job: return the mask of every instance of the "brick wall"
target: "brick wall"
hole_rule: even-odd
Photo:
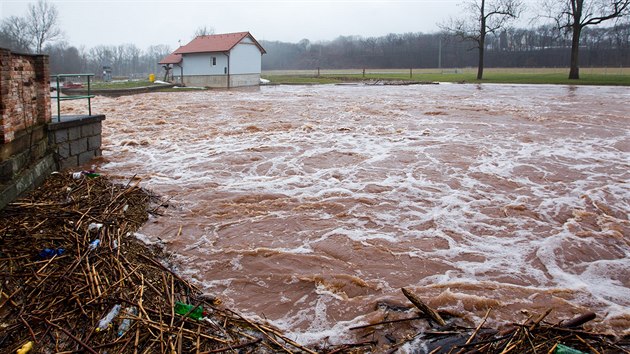
[[[87,163],[93,158],[101,155],[101,122],[106,118],[102,115],[63,117],[63,121],[51,123],[51,108],[48,57],[44,55],[34,55],[16,54],[4,49],[0,49],[0,209],[28,190],[41,184],[48,175],[55,170],[76,168]]]
[[[13,141],[21,132],[33,127],[49,123],[51,118],[50,109],[49,72],[48,63],[48,56],[42,55],[17,54],[5,49],[0,48],[0,143],[7,143]]]

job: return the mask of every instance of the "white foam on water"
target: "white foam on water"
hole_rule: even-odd
[[[626,241],[630,221],[630,114],[627,105],[619,105],[630,97],[629,88],[504,85],[432,85],[408,87],[265,87],[253,92],[188,92],[94,99],[94,111],[106,113],[102,172],[122,176],[139,175],[145,186],[173,198],[166,216],[154,220],[141,230],[142,240],[166,239],[171,250],[182,254],[186,274],[197,278],[208,292],[216,291],[251,317],[258,314],[256,298],[230,288],[242,284],[258,291],[277,287],[277,302],[287,304],[292,279],[308,274],[349,274],[377,287],[371,288],[345,280],[349,293],[367,304],[389,296],[400,299],[399,286],[436,289],[476,287],[498,289],[506,304],[511,296],[527,297],[535,293],[565,291],[567,300],[616,318],[630,315],[630,247]],[[329,310],[354,301],[332,290],[311,285],[299,297],[299,311],[290,309],[270,321],[288,330],[299,323],[302,329],[293,335],[307,341],[321,339],[360,317],[346,318]],[[452,291],[448,296],[474,302],[466,290]],[[267,303],[275,301],[274,294],[265,293]],[[175,239],[179,226],[185,227],[182,235]],[[318,325],[304,329],[309,319]],[[281,280],[268,279],[271,273]]]

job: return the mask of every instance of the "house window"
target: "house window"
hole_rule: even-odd
[[[217,58],[216,57],[212,57],[212,66],[216,66],[216,60]]]

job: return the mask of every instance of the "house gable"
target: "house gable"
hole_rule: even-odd
[[[245,39],[249,43],[254,43],[262,54],[267,53],[264,49],[254,38],[249,32],[238,32],[236,33],[220,34],[212,35],[198,36],[189,43],[177,49],[174,53],[175,54],[206,53],[211,52],[228,52]]]

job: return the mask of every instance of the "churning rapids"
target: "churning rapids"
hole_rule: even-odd
[[[264,317],[287,332],[300,343],[311,343],[329,336],[331,341],[351,339],[350,327],[382,319],[383,310],[408,304],[399,288],[408,287],[435,308],[449,310],[477,323],[489,306],[496,321],[525,321],[524,309],[540,313],[555,308],[547,320],[558,321],[592,309],[599,315],[592,325],[598,330],[627,334],[630,327],[630,88],[506,85],[467,85],[447,84],[422,86],[280,86],[246,90],[157,93],[93,100],[93,112],[106,114],[100,172],[128,179],[137,173],[144,186],[172,200],[166,215],[152,220],[137,235],[152,242],[163,241],[167,249],[180,255],[183,273],[198,281],[202,288],[247,315]],[[66,113],[81,113],[81,101],[61,104]]]

